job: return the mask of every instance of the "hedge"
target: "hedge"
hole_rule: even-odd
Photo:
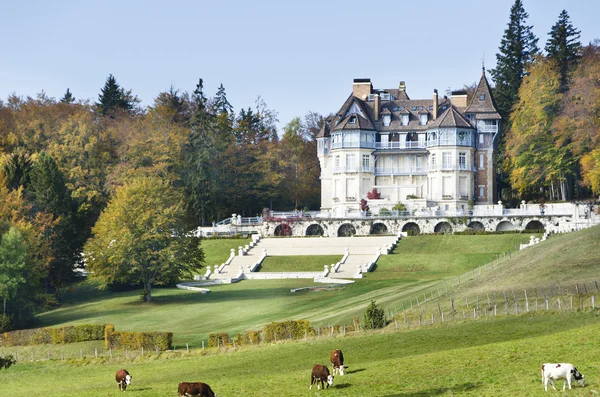
[[[142,347],[148,349],[153,349],[157,348],[161,350],[168,350],[172,348],[173,332],[126,332],[114,331],[114,325],[107,325],[105,329],[105,344],[107,349],[111,349],[128,348],[134,350],[141,349]]]
[[[305,335],[315,335],[315,329],[311,327],[308,320],[288,320],[290,321],[279,322],[275,322],[265,325],[263,330],[265,343],[284,339],[300,339],[305,337]]]
[[[18,346],[44,344],[59,344],[88,341],[103,339],[106,325],[102,324],[93,325],[83,324],[82,325],[68,326],[57,328],[42,328],[12,331],[0,334],[0,346]]]
[[[220,346],[227,345],[229,341],[229,337],[227,333],[212,333],[214,334],[209,334],[208,345],[208,347],[216,347]]]

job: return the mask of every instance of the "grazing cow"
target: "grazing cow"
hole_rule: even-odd
[[[209,385],[201,382],[181,382],[178,386],[178,396],[181,397],[193,396],[204,397],[216,397],[216,394],[212,390]]]
[[[344,369],[348,367],[344,365],[344,359],[342,351],[338,349],[339,350],[332,350],[330,356],[330,360],[332,364],[333,368],[333,375],[335,376],[338,372],[342,377],[344,374]]]
[[[317,382],[318,389],[328,387],[333,384],[333,377],[326,366],[315,364],[312,370],[311,379],[311,383],[309,389],[312,389],[313,384]],[[326,382],[327,386],[324,386],[324,382]]]
[[[542,365],[541,369],[542,375],[542,381],[545,391],[547,391],[547,385],[549,381],[554,391],[556,389],[552,380],[565,379],[565,383],[563,385],[563,392],[568,384],[570,390],[573,377],[582,387],[585,385],[585,378],[572,364],[566,363],[547,363]]]
[[[127,387],[131,382],[132,377],[128,372],[127,370],[123,369],[119,369],[116,373],[116,380],[119,390],[121,390],[125,392]]]

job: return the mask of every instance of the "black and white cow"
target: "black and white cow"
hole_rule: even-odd
[[[554,390],[556,390],[553,380],[565,379],[565,383],[563,385],[563,391],[565,390],[567,383],[571,390],[572,379],[576,380],[582,387],[585,385],[585,378],[571,363],[546,363],[541,366],[542,377],[542,381],[545,391],[547,391],[547,386],[549,381]]]
[[[333,377],[330,373],[327,367],[323,365],[315,364],[312,370],[311,379],[311,383],[309,389],[312,389],[313,384],[317,383],[318,389],[328,387],[333,384]],[[323,386],[325,382],[326,386]]]
[[[125,392],[127,387],[131,382],[132,376],[129,374],[127,370],[123,369],[119,369],[116,373],[116,377],[115,375],[116,380],[119,390],[121,390]]]

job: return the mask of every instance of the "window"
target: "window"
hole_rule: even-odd
[[[436,155],[434,152],[430,157],[430,161],[431,169],[434,170],[436,169]]]
[[[351,124],[356,124],[356,116],[351,116],[348,123]]]
[[[484,198],[485,196],[485,186],[483,185],[479,185],[479,198]]]
[[[417,109],[417,107],[416,106],[412,106],[411,109],[412,111],[416,111]]]
[[[415,163],[416,169],[417,172],[422,170],[422,157],[421,155],[417,155],[415,159]]]
[[[451,169],[452,167],[452,153],[450,152],[443,152],[442,155],[442,168],[445,169]]]
[[[422,125],[426,125],[427,123],[428,118],[427,114],[421,114],[420,117],[420,124]]]
[[[483,134],[480,134],[479,137],[479,143],[482,144],[484,143],[484,138]]]
[[[335,157],[334,166],[335,170],[338,171],[339,171],[340,165],[340,155],[336,155]]]
[[[346,157],[346,171],[349,172],[355,172],[356,170],[356,163],[355,154],[347,154]]]
[[[485,157],[484,153],[480,153],[479,160],[479,169],[484,169],[485,167]]]
[[[370,155],[363,155],[362,158],[362,171],[369,171],[370,169]]]
[[[403,114],[401,119],[401,123],[403,126],[407,126],[409,122],[409,115],[407,114]]]
[[[486,99],[486,95],[485,94],[481,94],[479,97],[480,102],[481,101],[484,101]]]
[[[384,126],[389,126],[391,122],[391,117],[388,113],[388,115],[384,115],[383,118],[383,122]]]
[[[466,153],[464,152],[460,152],[459,155],[459,169],[463,170],[467,169],[466,162]]]

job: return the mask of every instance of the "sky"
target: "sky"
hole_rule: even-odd
[[[311,111],[326,115],[337,111],[351,92],[353,78],[370,78],[375,88],[397,88],[400,81],[405,81],[408,95],[413,99],[429,99],[436,88],[441,93],[477,82],[481,74],[482,60],[488,70],[495,67],[498,49],[514,0],[449,0],[371,2],[362,0],[249,1],[159,0],[88,0],[28,0],[16,1],[0,0],[0,27],[3,32],[0,44],[0,100],[13,94],[32,97],[43,90],[48,96],[60,98],[68,87],[76,98],[95,101],[109,74],[113,74],[120,85],[140,98],[143,106],[151,105],[155,97],[172,85],[181,91],[192,92],[199,78],[203,78],[206,96],[214,96],[220,84],[224,85],[228,99],[237,113],[242,108],[254,107],[258,96],[278,114],[279,130],[295,117],[302,117]],[[523,0],[524,6],[542,49],[548,34],[563,8],[567,10],[574,26],[581,31],[581,42],[586,44],[600,37],[600,25],[596,20],[600,12],[600,0]]]

